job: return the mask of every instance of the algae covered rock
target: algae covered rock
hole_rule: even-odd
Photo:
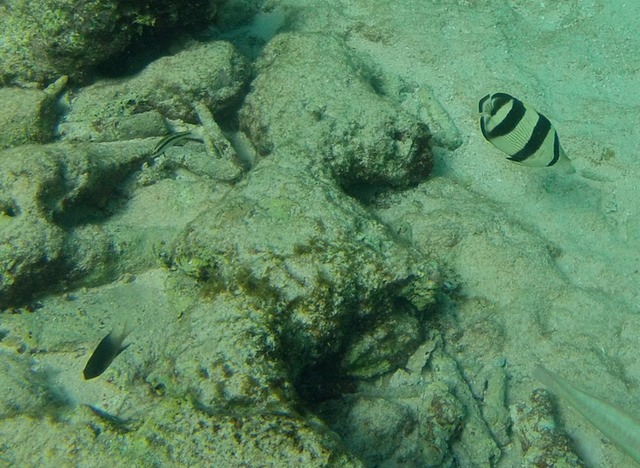
[[[359,378],[370,378],[388,372],[405,364],[407,357],[407,350],[415,349],[423,337],[423,326],[419,319],[409,311],[397,307],[384,314],[379,314],[375,321],[370,322],[366,321],[360,330],[352,334],[340,362],[340,371],[348,376]]]
[[[586,466],[574,451],[572,440],[563,430],[554,417],[554,405],[550,395],[547,391],[539,388],[532,391],[530,397],[530,402],[514,405],[511,409],[511,415],[516,428],[515,439],[519,442],[515,445],[520,448],[520,459],[531,466]]]
[[[15,87],[0,88],[0,101],[3,105],[3,111],[0,115],[0,149],[30,143],[46,143],[52,141],[54,134],[54,127],[57,117],[55,106],[58,95],[64,88],[68,79],[64,75],[44,90],[34,89],[26,89]]]
[[[160,58],[151,63],[135,76],[125,81],[116,80],[97,83],[83,88],[76,93],[69,110],[58,130],[63,138],[74,140],[108,141],[166,134],[166,128],[162,118],[180,119],[192,122],[197,121],[194,105],[200,103],[215,113],[238,100],[248,79],[250,69],[246,61],[229,43],[222,40],[204,44],[194,44],[178,53]]]
[[[362,466],[357,457],[347,451],[341,441],[319,418],[301,413],[281,357],[287,351],[279,347],[277,333],[269,328],[270,315],[257,307],[254,299],[222,292],[213,299],[201,296],[188,280],[179,288],[174,285],[187,277],[159,268],[143,273],[130,282],[118,282],[76,292],[74,301],[52,296],[43,299],[43,309],[61,319],[51,321],[47,313],[11,315],[1,324],[0,336],[0,439],[14,441],[2,454],[2,461],[11,465],[24,464],[24,460],[47,464],[40,456],[44,454],[62,465],[77,465],[89,457],[98,464],[119,466],[129,464],[235,466],[262,464],[269,466]],[[129,319],[136,323],[128,348],[100,378],[87,382],[81,376],[82,366],[95,345],[92,336],[103,336],[102,323]],[[41,450],[35,455],[28,441],[36,440]]]
[[[144,407],[146,414],[144,421],[119,420],[104,411],[100,417],[88,406],[82,405],[63,420],[52,418],[37,418],[21,415],[0,423],[0,439],[13,441],[2,453],[2,462],[9,467],[30,464],[46,467],[53,459],[58,466],[73,466],[85,464],[89,459],[99,466],[210,466],[223,467],[246,466],[335,466],[349,468],[360,468],[364,466],[356,456],[348,452],[334,433],[317,423],[296,417],[264,414],[210,416],[197,412],[178,401],[162,401]],[[34,434],[46,434],[47,437],[38,438],[38,451],[33,450]]]
[[[0,242],[0,260],[6,272],[0,281],[0,306],[16,303],[54,278],[113,279],[131,265],[133,254],[148,269],[142,238],[158,240],[168,269],[140,271],[119,284],[76,291],[66,299],[54,296],[41,299],[48,312],[68,319],[63,332],[55,336],[43,315],[34,350],[52,344],[38,359],[73,376],[62,385],[91,405],[70,409],[63,425],[53,418],[44,422],[29,414],[15,413],[13,424],[0,424],[0,436],[20,426],[22,441],[39,427],[54,435],[40,445],[50,451],[54,441],[65,440],[76,450],[62,450],[56,461],[74,465],[89,452],[100,462],[123,463],[238,465],[362,466],[329,426],[308,411],[318,393],[300,391],[305,384],[324,384],[340,398],[342,387],[331,385],[331,379],[378,379],[402,364],[423,338],[426,312],[436,299],[437,269],[422,252],[347,193],[362,185],[407,186],[425,178],[431,166],[428,129],[385,97],[374,75],[334,36],[286,34],[273,41],[261,59],[258,78],[242,111],[241,124],[263,155],[243,180],[224,185],[196,171],[175,170],[175,180],[157,179],[137,186],[132,175],[154,164],[147,157],[154,141],[24,146],[0,153]],[[128,129],[162,130],[165,117],[193,122],[196,103],[216,113],[241,100],[249,69],[230,44],[219,42],[194,47],[151,64],[140,75],[118,83],[104,83],[78,90],[59,132],[68,140],[108,140],[145,136]],[[331,421],[340,430],[371,423],[376,431],[343,440],[360,451],[381,433],[394,442],[374,449],[367,461],[407,458],[414,446],[400,435],[405,433],[434,435],[434,460],[459,426],[460,406],[444,386],[432,386],[434,395],[421,398],[362,398],[352,408],[353,421]],[[77,354],[96,345],[77,330],[131,317],[138,327],[131,345],[102,379],[79,383],[78,363],[58,359],[58,353]],[[157,213],[189,223],[179,230],[157,229]],[[435,415],[425,431],[418,427],[424,414],[411,409],[423,401]],[[171,195],[186,191],[185,213],[178,213]],[[12,449],[6,459],[18,464],[25,456]],[[139,229],[120,234],[121,228],[137,224]],[[320,81],[328,83],[314,92],[310,86]],[[30,227],[42,238],[28,238]],[[322,376],[306,383],[316,369]],[[373,409],[385,418],[370,417]]]
[[[42,83],[56,79],[62,75],[68,75],[75,81],[86,79],[94,66],[125,50],[133,40],[154,30],[163,31],[180,26],[203,24],[212,17],[216,10],[217,1],[171,1],[157,2],[145,1],[128,4],[113,0],[102,0],[90,2],[73,0],[56,1],[50,0],[11,0],[0,3],[0,84],[22,84],[30,82]]]
[[[124,179],[145,154],[143,144],[135,151],[135,146],[113,143],[100,145],[68,145],[64,144],[43,146],[25,145],[0,152],[0,308],[29,299],[34,293],[38,293],[63,280],[68,281],[87,275],[89,266],[94,269],[106,268],[108,259],[115,249],[99,225],[94,225],[83,235],[80,226],[103,218],[109,213],[109,208],[118,198],[113,196],[117,182]],[[75,237],[87,239],[83,246],[69,241]]]
[[[447,387],[439,382],[422,385],[419,393],[400,395],[384,394],[357,394],[349,400],[331,402],[323,405],[322,413],[326,418],[330,427],[343,436],[345,444],[349,450],[361,457],[367,466],[377,466],[387,464],[394,466],[447,466],[451,461],[448,447],[455,434],[461,427],[464,417],[464,408]]]
[[[390,99],[386,98],[376,84],[378,78],[353,51],[348,49],[341,40],[331,35],[287,33],[276,36],[266,47],[257,65],[257,76],[240,114],[241,127],[245,129],[262,155],[288,151],[298,158],[306,158],[330,170],[334,177],[343,188],[351,192],[360,185],[380,184],[402,187],[416,183],[427,176],[432,166],[432,157],[428,144],[430,136],[428,128]]]
[[[359,456],[367,466],[389,465],[394,466],[449,466],[455,460],[450,446],[457,444],[460,432],[469,416],[469,407],[451,387],[450,382],[452,376],[433,372],[429,363],[434,356],[441,353],[440,347],[441,343],[433,329],[424,344],[419,347],[409,359],[405,367],[397,369],[392,375],[380,376],[357,383],[348,395],[320,402],[316,408],[319,414],[328,425],[342,437],[348,449]],[[479,432],[478,444],[486,443]],[[479,455],[478,451],[470,451],[472,456]],[[487,461],[479,457],[473,461]],[[461,466],[473,465],[461,462]]]
[[[264,304],[265,314],[272,314],[289,353],[297,358],[294,365],[298,370],[326,353],[326,345],[338,350],[349,330],[349,324],[383,313],[396,300],[404,300],[409,304],[414,295],[405,295],[407,284],[423,291],[422,298],[430,296],[433,303],[436,288],[434,267],[418,252],[399,241],[388,227],[380,223],[358,204],[342,192],[329,180],[311,176],[303,170],[286,166],[273,159],[264,159],[247,180],[228,193],[223,204],[202,212],[188,227],[175,245],[174,262],[181,269],[204,283],[205,290],[212,294],[227,290],[257,298]],[[428,302],[420,301],[418,309]]]

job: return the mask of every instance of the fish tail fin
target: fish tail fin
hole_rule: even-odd
[[[127,319],[122,329],[119,333],[114,336],[114,340],[118,345],[118,354],[125,350],[130,344],[123,345],[123,343],[129,335],[130,335],[134,328],[134,324],[131,319]]]
[[[560,157],[555,165],[554,165],[558,170],[567,175],[575,173],[576,171],[571,161],[561,149]]]

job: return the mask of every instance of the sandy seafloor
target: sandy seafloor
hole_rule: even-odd
[[[470,380],[494,362],[504,363],[508,379],[505,405],[510,408],[528,400],[532,389],[542,385],[531,377],[534,366],[540,364],[640,418],[640,296],[640,204],[638,194],[640,176],[638,115],[640,111],[640,34],[640,3],[620,0],[550,1],[501,0],[489,1],[330,0],[321,2],[277,0],[255,20],[253,33],[264,36],[295,15],[298,30],[337,34],[348,47],[365,55],[388,82],[408,91],[397,99],[412,107],[412,93],[427,88],[446,113],[424,116],[441,145],[434,148],[435,167],[429,178],[417,187],[385,196],[371,207],[390,226],[410,226],[412,242],[438,260],[455,292],[433,311],[459,333],[456,358]],[[116,381],[127,361],[125,353],[116,360],[110,379],[82,382],[80,371],[101,330],[87,330],[73,321],[74,314],[89,307],[104,311],[104,324],[113,322],[107,313],[117,307],[139,311],[139,322],[150,323],[165,297],[139,295],[144,288],[110,294],[117,284],[77,293],[81,299],[52,319],[30,317],[36,347],[48,348],[62,335],[71,344],[57,353],[33,358],[55,370],[62,393],[77,401],[110,408],[127,405]],[[513,164],[483,138],[478,127],[478,100],[487,93],[506,92],[533,104],[554,123],[564,148],[577,170],[571,175]],[[562,400],[556,400],[559,420],[585,465],[596,467],[633,466],[633,462]],[[497,466],[521,466],[515,449],[506,444]],[[136,278],[137,285],[162,280],[162,273],[153,270]],[[19,327],[20,317],[3,317],[4,326]],[[171,324],[153,323],[154,334]],[[143,337],[142,343],[153,345],[153,337]],[[189,344],[172,343],[177,350]]]
[[[382,66],[412,83],[428,83],[462,134],[464,144],[453,152],[438,150],[435,176],[452,179],[468,193],[462,211],[477,211],[488,237],[442,256],[454,262],[465,296],[484,298],[494,304],[488,316],[459,317],[461,327],[473,327],[485,320],[496,321],[504,334],[501,355],[507,360],[511,375],[508,402],[519,401],[535,382],[530,379],[533,363],[540,363],[638,416],[640,364],[637,359],[640,321],[639,289],[638,182],[637,156],[640,135],[634,122],[640,103],[637,91],[640,66],[633,52],[640,44],[640,39],[631,32],[638,27],[640,5],[627,2],[442,1],[438,2],[399,2],[390,8],[386,2],[364,2],[349,9],[352,15],[391,36],[384,46],[357,39],[357,46],[368,50]],[[553,121],[578,172],[570,177],[508,163],[480,136],[477,119],[477,100],[488,92],[504,91],[533,103]],[[631,466],[633,462],[620,456],[584,419],[561,402],[559,406],[566,428],[588,466]],[[528,233],[537,245],[547,244],[562,251],[550,265],[510,232],[513,226]],[[430,237],[421,231],[421,217],[430,215],[413,210],[410,214],[414,238]],[[471,339],[466,353],[482,362],[488,359]],[[616,156],[604,158],[610,148]]]

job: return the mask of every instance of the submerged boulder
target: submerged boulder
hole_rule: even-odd
[[[328,170],[343,189],[351,192],[362,186],[384,186],[405,187],[423,180],[430,172],[433,162],[429,146],[430,132],[426,125],[403,109],[400,104],[386,97],[378,82],[380,78],[354,51],[348,49],[339,38],[329,35],[292,33],[284,33],[275,37],[266,47],[257,65],[257,76],[240,114],[241,127],[247,132],[262,155],[280,154],[286,149],[294,158],[307,159]]]

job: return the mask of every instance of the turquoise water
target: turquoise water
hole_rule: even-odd
[[[0,157],[0,260],[4,268],[0,294],[0,463],[9,466],[582,466],[633,466],[633,461],[574,410],[531,376],[538,363],[636,419],[640,391],[638,274],[639,266],[638,142],[639,4],[619,1],[526,2],[522,1],[273,1],[253,4],[229,1],[189,40],[178,31],[166,34],[167,47],[119,60],[136,65],[127,74],[83,80],[72,69],[64,91],[27,93],[5,86],[16,130],[6,122]],[[481,136],[477,101],[497,91],[510,94],[548,117],[576,173],[516,164]],[[81,371],[101,339],[127,323],[133,326],[124,349],[100,376],[85,382]],[[56,118],[37,120],[32,101]]]

